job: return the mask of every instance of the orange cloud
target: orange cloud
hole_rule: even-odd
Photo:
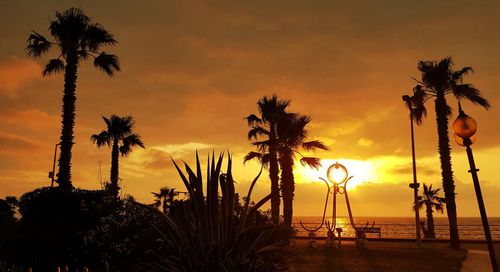
[[[31,151],[39,146],[36,142],[30,139],[16,134],[5,132],[0,131],[0,149],[7,152],[11,151],[15,152],[22,151]]]
[[[12,97],[16,95],[19,88],[25,83],[33,80],[40,77],[41,70],[41,66],[36,62],[32,60],[25,58],[19,58],[14,57],[1,61],[0,62],[0,95],[5,96]]]
[[[0,125],[5,125],[11,128],[20,126],[24,129],[41,130],[53,129],[59,126],[59,117],[55,115],[51,115],[46,112],[42,111],[38,109],[25,109],[27,110],[15,111],[8,112],[0,114]]]

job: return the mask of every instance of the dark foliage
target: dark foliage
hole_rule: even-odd
[[[102,191],[77,190],[69,192],[56,188],[41,188],[25,194],[19,199],[19,211],[22,217],[16,227],[10,230],[10,235],[14,237],[8,247],[11,254],[5,258],[11,262],[40,269],[51,269],[58,265],[79,263],[80,248],[82,244],[83,235],[91,228],[99,223],[100,217],[113,210],[115,206],[107,205],[106,196]]]
[[[280,262],[278,252],[284,251],[283,244],[279,242],[279,233],[277,228],[273,226],[256,226],[255,215],[258,208],[268,200],[270,195],[250,208],[250,198],[252,189],[261,173],[253,181],[243,207],[236,205],[238,197],[235,193],[230,159],[225,173],[221,172],[222,162],[222,155],[216,161],[212,155],[212,161],[208,160],[205,195],[203,188],[202,170],[197,156],[195,171],[185,164],[185,173],[174,163],[190,195],[190,200],[186,202],[177,202],[168,215],[163,217],[164,223],[157,225],[158,233],[162,236],[159,247],[152,252],[151,256],[156,258],[142,264],[141,268],[148,271],[274,271],[278,269]]]

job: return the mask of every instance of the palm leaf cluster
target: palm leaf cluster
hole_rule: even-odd
[[[253,140],[252,145],[256,147],[258,151],[251,151],[245,156],[244,161],[255,159],[259,161],[264,167],[269,169],[271,184],[271,200],[275,199],[276,205],[271,204],[273,219],[274,224],[279,224],[279,192],[281,191],[283,198],[283,213],[286,227],[291,225],[293,210],[294,184],[293,167],[297,154],[300,158],[301,165],[313,167],[317,169],[321,166],[319,158],[305,156],[299,151],[303,150],[307,152],[319,149],[327,150],[327,147],[321,142],[316,140],[310,141],[306,141],[308,137],[307,126],[312,119],[308,116],[296,113],[290,113],[286,111],[291,101],[278,99],[275,94],[270,98],[265,96],[257,102],[260,117],[254,114],[249,115],[246,119],[250,128],[248,135],[248,140]],[[278,185],[279,174],[281,171],[281,189]]]
[[[92,22],[91,18],[84,14],[83,10],[76,8],[71,8],[61,13],[56,11],[56,19],[50,22],[49,31],[55,41],[50,41],[42,35],[35,31],[28,37],[28,44],[25,50],[29,56],[40,57],[49,51],[53,46],[58,48],[60,53],[58,57],[49,60],[43,71],[43,75],[49,75],[64,71],[67,62],[74,61],[77,63],[82,60],[86,60],[90,57],[94,59],[94,66],[100,69],[112,77],[116,71],[120,71],[119,61],[117,56],[101,51],[104,46],[115,45],[117,42],[112,35],[100,24]]]
[[[107,128],[99,133],[91,136],[91,141],[96,144],[99,148],[103,146],[107,146],[112,148],[111,162],[110,191],[114,196],[118,196],[119,186],[118,187],[119,172],[118,166],[119,160],[119,155],[126,156],[131,152],[134,146],[145,147],[139,135],[133,132],[133,128],[135,123],[132,116],[120,117],[112,114],[110,118],[102,117],[105,123]]]
[[[146,268],[157,271],[272,271],[273,262],[264,262],[263,259],[272,257],[272,253],[282,249],[281,244],[275,242],[276,236],[276,227],[259,227],[254,224],[252,218],[255,213],[270,197],[267,197],[250,208],[249,202],[252,189],[261,173],[257,175],[253,181],[241,213],[236,211],[235,202],[236,197],[232,172],[232,160],[229,156],[225,173],[222,172],[223,154],[217,160],[213,157],[208,159],[206,175],[204,182],[199,159],[196,154],[196,168],[192,169],[189,165],[184,164],[185,172],[181,170],[174,160],[174,164],[190,196],[190,200],[182,206],[177,206],[164,218],[165,223],[157,226],[158,230],[162,237],[162,245],[159,250],[155,251],[156,260],[143,264]]]
[[[175,188],[163,187],[161,187],[159,191],[160,192],[151,192],[155,198],[155,199],[152,205],[156,208],[162,207],[162,212],[165,214],[169,213],[168,212],[169,206],[171,206],[174,200],[175,195],[178,195],[178,192],[175,191]]]

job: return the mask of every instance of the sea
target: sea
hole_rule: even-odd
[[[364,227],[368,225],[368,227],[380,228],[380,238],[411,239],[415,239],[415,217],[354,217],[354,224],[359,227]],[[481,218],[471,217],[459,217],[458,224],[459,236],[461,240],[485,240]],[[303,216],[301,217],[295,217],[293,221],[293,225],[296,231],[296,236],[303,237],[308,237],[309,232],[302,227],[303,226],[309,229],[313,229],[318,228],[321,224],[322,216]],[[449,226],[447,217],[434,217],[436,239],[449,239]],[[342,228],[342,237],[355,237],[355,232],[351,225],[348,217],[338,217],[336,221],[336,228]],[[500,217],[488,217],[491,234],[493,240],[500,241]],[[325,223],[315,233],[316,237],[326,237],[327,228],[326,227],[326,221],[331,222],[331,218],[325,218]],[[368,233],[367,237],[379,238],[379,234],[374,233]],[[422,221],[426,217],[421,217]]]

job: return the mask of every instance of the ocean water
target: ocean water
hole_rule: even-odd
[[[354,220],[356,226],[364,227],[369,221],[369,227],[375,222],[374,227],[379,227],[381,230],[381,238],[402,238],[415,239],[415,221],[414,217],[355,217]],[[484,235],[481,218],[463,217],[458,219],[459,237],[463,240],[485,240]],[[321,223],[321,216],[306,216],[304,217],[295,217],[293,221],[293,225],[297,232],[297,236],[308,237],[308,232],[302,228],[299,222],[303,223],[306,228],[317,228]],[[435,226],[436,238],[441,239],[449,239],[449,232],[448,219],[445,217],[434,218]],[[341,217],[337,219],[337,228],[343,228],[342,237],[355,237],[354,229],[351,226],[348,217]],[[500,240],[500,217],[490,217],[488,219],[493,240]],[[326,225],[323,225],[316,233],[316,237],[326,237]],[[379,234],[372,234],[368,233],[366,237],[379,237]],[[331,220],[331,217],[324,220]],[[425,217],[421,217],[423,220]]]

